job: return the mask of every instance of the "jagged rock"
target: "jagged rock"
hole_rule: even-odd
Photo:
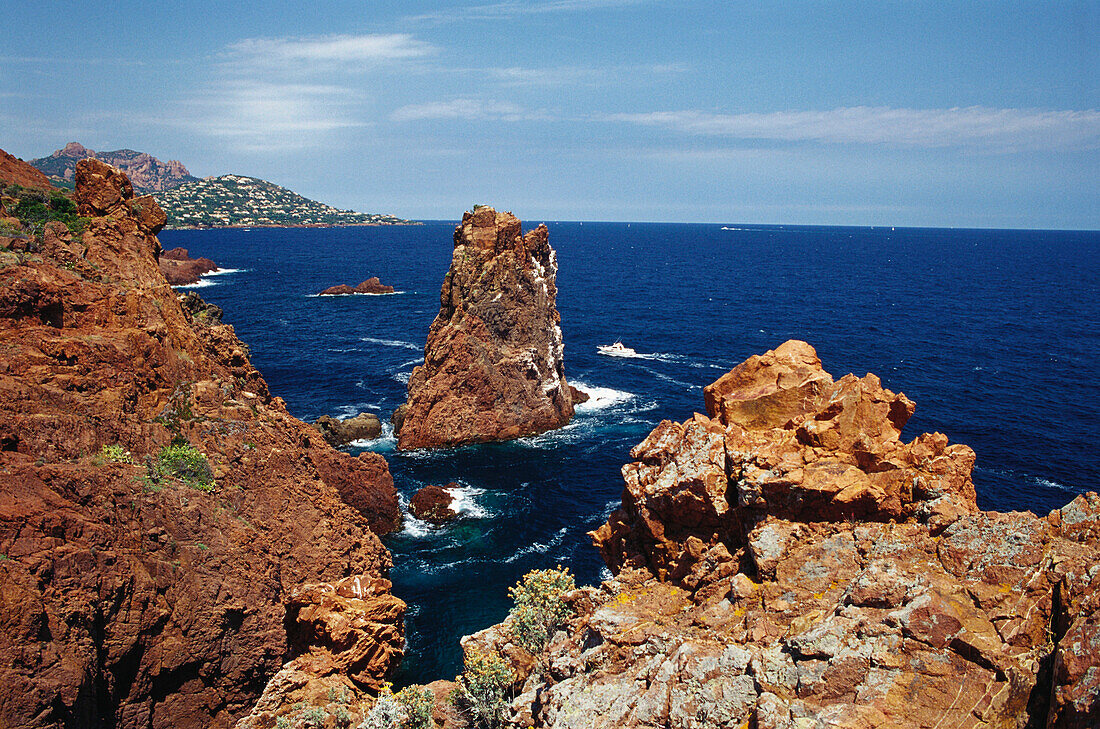
[[[394,412],[391,415],[390,421],[394,428],[394,434],[399,435],[408,409],[406,404],[402,404],[396,408]]]
[[[46,176],[40,171],[27,162],[23,161],[0,149],[0,183],[4,183],[0,187],[12,184],[49,191],[55,189]]]
[[[416,518],[435,524],[441,524],[456,518],[458,514],[451,507],[454,499],[449,489],[458,487],[457,483],[452,482],[443,487],[432,485],[425,486],[417,491],[410,500],[409,510]]]
[[[79,239],[47,226],[40,254],[0,270],[0,524],[0,726],[202,727],[231,725],[249,710],[283,662],[287,641],[284,602],[301,584],[336,583],[352,574],[384,580],[391,558],[376,536],[399,524],[397,496],[384,459],[374,453],[358,459],[332,449],[307,425],[289,415],[281,398],[272,396],[231,327],[187,313],[157,268],[156,213],[133,204],[126,178],[93,159],[78,164],[76,196],[84,214],[97,214]],[[216,479],[213,493],[200,490],[175,477],[153,478],[143,464],[153,462],[162,448],[181,438],[202,453]],[[392,622],[378,621],[378,656],[392,655]],[[352,671],[365,686],[384,662],[366,661]],[[101,452],[108,444],[129,452],[134,463],[108,461]],[[365,627],[355,644],[365,657],[373,628]]]
[[[408,384],[407,407],[398,442],[400,449],[449,446],[471,443],[506,440],[542,432],[567,424],[574,413],[571,392],[565,380],[560,320],[556,307],[556,256],[548,241],[548,230],[543,224],[523,236],[520,221],[513,215],[484,206],[465,214],[455,232],[452,262],[442,287],[440,311],[429,329],[424,364],[414,369]]]
[[[898,434],[914,407],[909,399],[883,389],[875,377],[831,379],[806,343],[792,342],[741,365],[706,390],[708,413],[679,424],[663,421],[631,454],[637,461],[624,467],[624,504],[594,536],[616,577],[569,600],[576,614],[540,656],[519,655],[507,642],[508,622],[467,638],[463,646],[498,651],[520,676],[508,726],[602,729],[754,726],[778,729],[967,726],[1082,728],[1100,723],[1100,687],[1096,668],[1100,631],[1100,495],[1089,493],[1045,517],[977,511],[970,477],[974,453],[934,433],[903,443]]]
[[[372,413],[363,412],[353,417],[342,419],[337,419],[327,415],[322,415],[312,424],[322,435],[326,442],[334,446],[341,446],[357,440],[369,440],[377,438],[381,435],[381,423],[379,417]]]
[[[849,374],[834,383],[808,343],[791,341],[764,355],[750,358],[704,390],[708,414],[680,424],[664,421],[630,453],[637,460],[622,469],[626,483],[623,505],[595,535],[607,563],[615,570],[624,564],[650,567],[658,576],[679,579],[699,556],[684,548],[690,535],[704,544],[724,543],[736,549],[747,545],[760,570],[767,571],[765,542],[756,547],[743,538],[768,514],[796,522],[853,519],[883,521],[919,518],[941,531],[951,520],[977,511],[971,475],[975,455],[967,446],[949,444],[942,434],[923,435],[906,444],[898,438],[915,405],[907,398],[883,388],[874,374],[859,378]]]
[[[195,292],[189,291],[179,297],[180,304],[193,323],[196,322],[207,325],[220,324],[224,313],[220,307],[206,302]]]
[[[161,271],[170,284],[174,286],[187,285],[197,283],[202,275],[218,270],[218,266],[210,259],[203,257],[191,260],[188,249],[177,247],[161,253],[158,262]]]
[[[382,284],[378,277],[372,277],[353,287],[343,284],[337,285],[327,288],[319,293],[320,296],[331,295],[368,294],[376,294],[395,293],[394,287]]]

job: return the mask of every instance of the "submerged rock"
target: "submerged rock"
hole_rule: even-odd
[[[1100,497],[1090,492],[1042,519],[1030,513],[979,512],[971,479],[974,453],[936,433],[901,442],[900,431],[915,407],[907,397],[885,390],[875,376],[831,378],[807,343],[790,342],[740,365],[705,390],[707,412],[680,424],[664,421],[631,452],[636,461],[624,467],[623,507],[592,535],[616,577],[570,597],[574,615],[540,656],[532,656],[512,646],[509,621],[464,640],[466,650],[495,651],[507,658],[518,679],[508,719],[515,725],[585,729],[748,726],[793,729],[804,726],[857,727],[1009,726],[1088,727],[1100,725],[1100,687],[1096,671],[1100,624]]]
[[[522,235],[521,223],[512,213],[501,213],[482,205],[473,212],[466,212],[455,232],[452,262],[442,287],[440,311],[429,329],[424,364],[414,369],[408,384],[407,406],[398,441],[399,449],[447,446],[512,439],[553,429],[568,423],[573,414],[572,392],[564,377],[563,347],[556,301],[556,254],[549,245],[546,225]]]

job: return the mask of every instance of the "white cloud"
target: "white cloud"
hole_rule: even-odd
[[[216,84],[202,95],[186,102],[177,122],[198,133],[221,138],[237,150],[260,151],[298,149],[327,143],[329,134],[338,130],[363,125],[352,117],[350,106],[356,97],[342,87],[322,84],[302,84],[236,80]]]
[[[305,64],[307,70],[335,66],[351,66],[420,58],[436,51],[431,44],[419,40],[408,34],[335,35],[305,37],[259,38],[244,39],[228,46],[227,52],[234,60],[256,65],[282,65]]]
[[[485,101],[466,98],[453,99],[455,100],[408,105],[395,110],[390,117],[392,121],[445,120],[490,121],[501,121],[512,122],[547,118],[546,113],[529,111],[517,105],[507,102]]]
[[[603,115],[600,120],[660,127],[688,134],[731,137],[736,139],[773,141],[878,144],[918,147],[972,146],[1003,150],[1096,147],[1100,141],[1100,112],[975,107],[940,109],[915,109],[880,107],[849,107],[825,111],[798,111],[765,113],[719,114],[691,110]]]

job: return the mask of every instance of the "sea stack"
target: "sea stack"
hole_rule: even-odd
[[[408,396],[398,444],[399,449],[458,446],[464,444],[507,440],[543,432],[565,425],[573,416],[573,397],[564,375],[562,336],[556,302],[557,259],[544,224],[522,235],[521,221],[509,212],[499,213],[489,206],[475,206],[474,212],[466,212],[455,231],[452,263],[442,285],[440,311],[430,328],[425,349],[425,363],[414,370],[408,384]]]

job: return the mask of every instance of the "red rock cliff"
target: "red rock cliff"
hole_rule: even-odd
[[[467,651],[499,651],[518,674],[508,719],[518,726],[597,729],[644,727],[754,727],[759,729],[916,727],[1056,727],[1080,729],[1100,726],[1100,499],[1090,492],[1047,516],[978,511],[970,478],[975,453],[934,433],[903,443],[898,434],[915,406],[907,397],[885,390],[874,376],[831,378],[809,344],[793,341],[744,363],[706,389],[707,412],[680,424],[664,421],[631,453],[636,461],[624,467],[623,505],[594,536],[616,578],[567,596],[574,615],[537,661],[515,646],[508,621],[463,642]]]
[[[556,300],[556,255],[549,243],[545,225],[523,235],[520,222],[514,215],[483,206],[465,214],[455,233],[452,263],[442,286],[440,311],[429,329],[424,364],[416,368],[409,379],[407,407],[399,436],[399,448],[406,449],[505,440],[542,432],[567,424],[573,415],[572,395],[564,376],[563,349]]]
[[[38,254],[0,271],[0,726],[220,727],[247,713],[284,660],[313,654],[309,636],[321,633],[297,628],[310,595],[336,591],[351,577],[372,588],[352,595],[359,615],[356,659],[306,662],[315,675],[350,669],[341,678],[357,689],[376,686],[402,652],[401,602],[388,593],[389,555],[377,538],[400,520],[386,461],[374,454],[353,458],[328,447],[313,428],[289,416],[281,399],[272,396],[231,327],[203,315],[193,300],[186,312],[157,267],[157,234],[165,216],[150,198],[135,198],[125,174],[91,158],[76,166],[77,200],[84,215],[95,216],[79,240],[58,223],[47,226]],[[200,490],[155,468],[161,449],[174,442],[189,444],[204,454],[216,482],[212,491]],[[324,622],[325,608],[315,605],[309,619]]]

